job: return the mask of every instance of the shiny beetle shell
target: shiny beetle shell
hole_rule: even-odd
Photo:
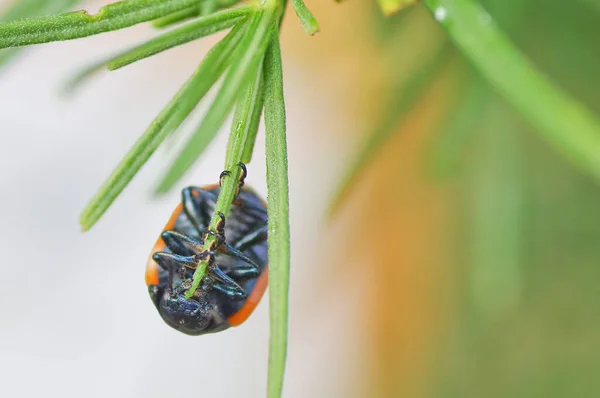
[[[237,249],[253,262],[252,275],[245,274],[249,267],[248,263],[233,255],[219,251],[215,254],[215,265],[237,284],[245,293],[242,297],[229,295],[220,290],[218,285],[207,272],[193,298],[186,299],[185,294],[191,283],[194,269],[183,266],[176,268],[170,264],[158,263],[160,255],[167,253],[180,256],[192,256],[201,252],[175,244],[167,238],[169,234],[178,233],[202,243],[207,228],[214,211],[220,188],[218,184],[201,188],[189,187],[182,190],[182,201],[174,211],[153,248],[147,263],[146,272],[146,281],[151,299],[165,322],[172,327],[186,334],[195,335],[217,332],[242,323],[249,317],[258,304],[266,289],[268,280],[267,233],[267,223],[266,204],[251,189],[243,188],[233,203],[225,224],[225,241],[228,245]]]

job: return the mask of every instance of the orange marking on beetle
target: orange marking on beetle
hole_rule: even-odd
[[[159,252],[164,251],[166,245],[161,236],[159,236],[151,252],[146,266],[145,278],[147,286],[153,285],[157,285],[159,282],[159,278],[158,265],[152,258],[155,253]],[[162,231],[173,229],[177,219],[181,212],[183,208],[182,202],[180,203],[173,212],[170,218],[165,226]]]
[[[228,323],[232,326],[238,326],[247,320],[259,303],[265,291],[268,284],[268,265],[266,265],[260,276],[259,276],[251,293],[248,297],[243,307],[237,312],[228,318]]]
[[[146,285],[150,286],[152,285],[156,285],[159,283],[159,279],[158,266],[155,261],[151,258],[150,258],[147,264],[146,268],[145,277]]]

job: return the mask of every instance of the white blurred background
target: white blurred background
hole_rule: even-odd
[[[262,397],[265,391],[268,344],[268,297],[264,298],[256,313],[243,325],[215,335],[188,337],[165,326],[149,299],[143,277],[147,254],[180,196],[176,190],[160,199],[152,199],[151,190],[175,152],[160,150],[90,233],[80,233],[78,218],[82,208],[132,144],[196,66],[215,38],[183,46],[114,73],[102,73],[69,98],[60,97],[61,85],[81,67],[152,35],[150,27],[140,26],[83,40],[31,47],[0,74],[0,120],[2,144],[0,148],[0,247],[3,253],[0,270],[0,397],[165,397],[169,396]],[[311,70],[285,55],[296,41],[313,39],[296,37],[283,40],[285,85],[288,112],[293,248],[289,361],[285,388],[287,397],[326,397],[347,396],[348,388],[342,381],[357,377],[356,361],[351,361],[360,345],[352,327],[355,323],[353,302],[360,295],[346,295],[345,285],[336,284],[333,273],[320,270],[328,243],[323,238],[323,215],[338,172],[343,168],[338,156],[349,152],[332,135],[322,134],[333,126],[340,130],[343,116],[338,93],[326,89],[327,71]],[[179,186],[214,183],[224,164],[226,129]],[[264,138],[261,130],[247,183],[265,195]],[[90,5],[93,10],[108,1],[101,1]],[[289,14],[287,25],[298,24]]]

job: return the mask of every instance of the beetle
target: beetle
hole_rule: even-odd
[[[174,211],[153,248],[147,263],[145,276],[149,294],[163,320],[170,326],[188,335],[198,335],[217,332],[242,324],[255,309],[263,295],[268,283],[268,262],[267,245],[268,231],[266,205],[262,199],[250,189],[242,187],[247,169],[241,164],[243,172],[236,196],[227,219],[220,213],[220,220],[215,231],[208,229],[220,190],[220,183],[203,187],[187,187],[182,190],[181,201]],[[185,293],[191,286],[193,273],[200,261],[208,261],[208,267],[199,287],[190,299],[186,299]],[[204,247],[204,241],[210,235],[216,236],[216,243],[211,247]],[[230,173],[226,171],[221,174],[220,180]]]

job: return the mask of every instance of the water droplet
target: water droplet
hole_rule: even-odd
[[[446,19],[447,15],[447,9],[443,7],[439,7],[435,9],[434,13],[434,17],[438,22],[442,22]]]

